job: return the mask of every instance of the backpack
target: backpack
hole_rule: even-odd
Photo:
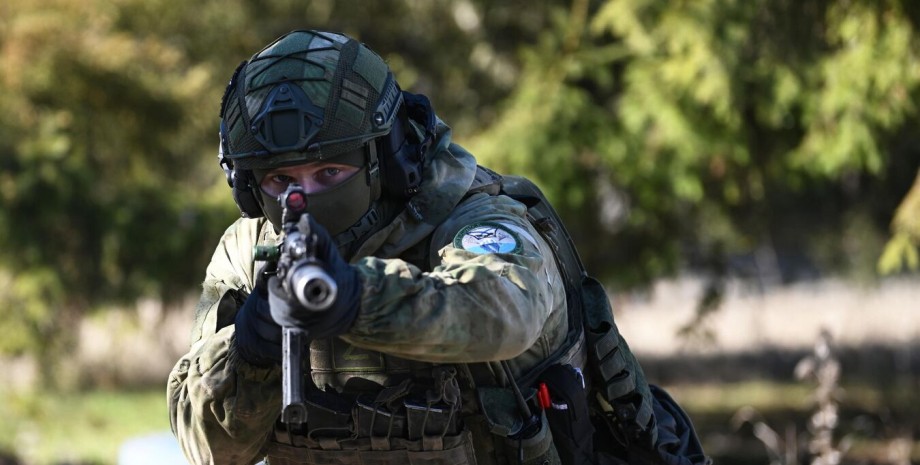
[[[688,416],[664,390],[647,382],[638,361],[618,333],[607,293],[599,281],[588,275],[574,244],[558,214],[538,187],[526,177],[503,175],[479,165],[474,183],[467,195],[478,192],[507,196],[526,205],[528,220],[551,247],[564,283],[568,309],[568,333],[564,342],[551,356],[515,380],[518,386],[533,387],[553,393],[546,414],[554,444],[564,465],[579,464],[652,463],[672,465],[707,465],[712,462],[705,454]]]

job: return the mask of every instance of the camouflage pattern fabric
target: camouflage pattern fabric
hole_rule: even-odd
[[[315,31],[295,31],[280,38],[252,57],[235,78],[235,85],[225,97],[222,114],[226,128],[228,157],[233,159],[237,169],[267,168],[333,157],[360,147],[367,141],[387,133],[393,122],[399,90],[385,62],[374,52],[362,44],[341,34]],[[324,148],[315,151],[293,150],[273,153],[271,157],[252,155],[267,148],[258,136],[271,131],[258,123],[258,115],[266,101],[281,82],[301,87],[310,108],[305,124],[309,135],[300,142],[320,143]],[[307,136],[288,133],[284,136]]]
[[[394,221],[366,239],[351,262],[359,269],[364,285],[360,311],[352,329],[339,340],[356,348],[421,362],[460,363],[507,360],[516,375],[544,360],[562,341],[566,333],[566,301],[560,277],[549,247],[527,221],[525,206],[507,197],[477,194],[464,198],[477,171],[474,157],[450,141],[450,130],[439,122],[437,143],[430,151],[420,191]],[[190,351],[177,362],[169,378],[167,393],[172,428],[191,464],[252,464],[262,460],[281,409],[280,367],[264,369],[249,365],[235,354],[233,319],[238,307],[252,289],[257,264],[252,260],[252,247],[257,243],[277,241],[270,224],[263,219],[239,219],[225,232],[208,268],[194,326]],[[502,244],[515,243],[510,252],[501,252],[503,246],[490,243],[471,246],[462,241],[471,228],[486,226],[500,228]],[[398,258],[430,240],[425,264]],[[493,244],[500,253],[487,253]]]

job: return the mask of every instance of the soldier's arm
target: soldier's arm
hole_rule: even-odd
[[[250,253],[259,229],[253,220],[240,220],[226,232],[209,265],[201,299],[197,309],[190,350],[179,360],[170,374],[167,390],[171,426],[189,462],[193,464],[252,464],[262,459],[261,451],[279,413],[280,397],[280,367],[261,368],[249,364],[237,356],[234,341],[234,316],[246,292],[251,290],[253,265],[245,250]]]
[[[444,246],[440,250],[440,263],[427,273],[404,261],[395,259],[364,258],[357,264],[365,282],[361,310],[353,327],[343,338],[355,345],[411,359],[436,362],[469,362],[510,359],[522,353],[537,342],[551,313],[564,308],[564,291],[548,248],[526,219],[524,206],[506,197],[482,194],[465,201],[433,235],[433,247]],[[498,226],[506,233],[510,231],[519,248],[505,253],[487,253],[466,249],[455,241],[464,228],[475,225]]]

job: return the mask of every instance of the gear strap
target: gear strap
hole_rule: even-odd
[[[650,447],[657,439],[652,406],[652,396],[641,368],[625,341],[619,336],[607,294],[599,282],[588,275],[572,240],[557,213],[536,185],[524,177],[501,175],[480,165],[467,196],[482,193],[493,195],[506,195],[526,205],[528,210],[528,219],[552,249],[565,285],[569,318],[569,332],[565,343],[546,360],[519,376],[516,381],[522,387],[532,386],[547,369],[556,364],[570,364],[577,368],[591,367],[585,373],[589,386],[596,392],[598,404],[603,408],[610,406],[609,417],[623,441],[646,443]]]

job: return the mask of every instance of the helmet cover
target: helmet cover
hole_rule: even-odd
[[[240,68],[228,87],[222,106],[222,137],[225,144],[225,155],[237,169],[270,168],[332,158],[360,147],[372,139],[388,134],[391,129],[401,101],[399,89],[386,63],[375,53],[359,42],[340,34],[311,31],[295,31],[280,38],[255,55]]]
[[[270,169],[322,160],[334,160],[354,164],[354,153],[363,153],[362,170],[340,188],[308,195],[309,211],[335,235],[364,220],[380,193],[377,153],[372,140],[390,134],[402,102],[401,93],[389,68],[379,56],[361,43],[342,34],[314,31],[294,31],[276,40],[239,67],[228,85],[221,106],[221,162],[232,168],[233,176],[248,180],[240,189],[234,185],[235,198],[245,216],[267,216],[279,230],[280,216],[273,199],[258,187],[262,178]],[[244,208],[241,198],[255,200],[259,208]],[[327,208],[334,214],[335,221],[320,221]],[[239,189],[252,192],[237,197]],[[340,199],[336,202],[329,202],[334,196]],[[345,199],[355,199],[343,206]]]

